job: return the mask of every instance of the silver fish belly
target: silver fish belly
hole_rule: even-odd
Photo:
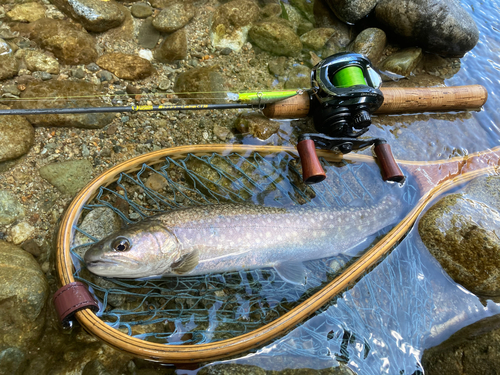
[[[111,260],[108,269],[122,270],[117,273],[109,271],[109,276],[120,277],[179,276],[195,275],[269,267],[274,267],[282,278],[289,282],[304,284],[305,271],[301,262],[349,252],[368,237],[394,222],[401,210],[399,200],[389,195],[374,207],[335,209],[325,207],[299,207],[285,208],[267,207],[244,204],[225,204],[194,207],[172,211],[153,218],[154,226],[158,227],[147,246],[133,225],[118,234],[111,235],[92,247],[85,256],[89,270],[93,271],[92,265],[109,256]],[[120,256],[130,258],[134,250],[140,250],[141,254],[135,255],[134,262],[144,262],[143,271],[136,272],[127,271],[127,264],[120,263]],[[113,249],[106,249],[104,242],[118,244],[116,238],[137,238],[128,241],[131,249],[113,255]],[[147,221],[140,224],[143,230],[148,228]],[[161,270],[152,265],[163,263]],[[104,268],[98,275],[106,276]]]

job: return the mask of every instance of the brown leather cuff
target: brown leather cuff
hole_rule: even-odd
[[[63,326],[68,326],[68,324],[75,312],[89,307],[95,314],[99,309],[98,304],[87,289],[86,285],[80,282],[72,282],[60,288],[55,294],[53,298],[53,301],[60,320]]]

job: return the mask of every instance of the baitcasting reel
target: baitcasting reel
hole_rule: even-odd
[[[361,54],[346,52],[333,55],[322,61],[312,69],[311,80],[313,91],[311,98],[311,108],[315,129],[322,134],[304,134],[299,137],[298,149],[303,167],[304,182],[311,184],[322,181],[326,176],[320,164],[315,151],[316,147],[345,153],[375,144],[375,151],[381,164],[383,179],[400,182],[404,180],[404,176],[394,160],[389,146],[385,140],[376,138],[359,140],[355,139],[368,131],[371,121],[371,115],[382,105],[384,98],[379,88],[382,82],[380,75],[372,68],[369,60]]]

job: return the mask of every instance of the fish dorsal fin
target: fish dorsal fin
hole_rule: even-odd
[[[173,263],[171,267],[173,273],[179,274],[183,274],[191,271],[198,265],[199,261],[199,253],[197,249],[193,251],[184,255],[177,261]]]
[[[281,263],[274,266],[274,268],[282,279],[287,282],[292,283],[298,285],[306,285],[306,270],[304,265],[300,262],[284,262],[286,263]]]

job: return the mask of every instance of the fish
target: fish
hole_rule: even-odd
[[[99,276],[125,278],[146,278],[180,276],[189,276],[273,267],[285,282],[302,285],[307,283],[305,261],[335,256],[340,254],[355,255],[350,253],[369,237],[394,222],[400,214],[402,204],[395,196],[388,195],[375,205],[364,207],[338,208],[311,206],[275,207],[233,203],[198,206],[176,209],[125,227],[92,245],[84,255],[84,260],[89,271]]]

